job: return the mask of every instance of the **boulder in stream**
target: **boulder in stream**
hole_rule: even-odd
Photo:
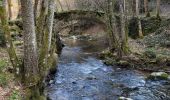
[[[169,76],[167,73],[163,72],[155,72],[151,73],[148,77],[148,79],[155,80],[155,79],[164,80],[168,80]]]

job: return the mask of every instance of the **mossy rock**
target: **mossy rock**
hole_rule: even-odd
[[[100,59],[103,59],[109,57],[109,58],[113,57],[113,54],[108,50],[104,51],[100,54]]]
[[[104,64],[109,66],[110,65],[114,65],[115,64],[115,60],[109,59],[105,60],[104,59]]]
[[[120,66],[126,66],[124,67],[130,66],[130,63],[129,62],[124,60],[121,60],[115,63]]]
[[[155,72],[151,73],[148,77],[148,79],[155,80],[168,80],[169,76],[167,73],[163,72]]]

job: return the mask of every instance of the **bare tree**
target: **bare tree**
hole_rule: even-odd
[[[42,0],[41,5],[40,15],[39,16],[36,21],[37,21],[36,27],[36,31],[37,35],[36,33],[37,40],[37,44],[39,49],[41,47],[43,38],[44,31],[45,27],[44,29],[45,25],[45,21],[48,10],[48,0]]]
[[[112,0],[108,0],[107,3],[106,19],[107,32],[110,38],[110,46],[112,51],[114,52],[118,47],[118,40],[116,35],[114,31],[115,31],[115,27],[114,22],[115,20],[113,11],[113,7],[115,3],[116,2]]]
[[[36,22],[36,20],[39,15],[40,10],[39,6],[41,5],[42,0],[35,0],[34,3],[34,13],[35,19],[34,17],[35,20],[35,24]]]
[[[12,17],[12,4],[11,0],[8,0],[8,7],[9,17],[10,21]]]
[[[161,0],[157,0],[156,13],[156,15],[159,19],[160,17],[160,4]]]
[[[138,34],[140,38],[143,38],[142,27],[140,18],[139,13],[139,0],[136,0],[136,16],[138,20]]]
[[[128,53],[129,49],[128,51],[128,36],[126,28],[126,23],[127,25],[126,21],[127,23],[125,15],[126,13],[126,0],[121,0],[119,5],[120,11],[121,16],[120,14],[121,17],[120,18],[121,25],[120,23],[121,27],[121,51],[120,56],[121,56]]]
[[[146,17],[150,17],[149,7],[148,4],[148,0],[144,0],[144,4],[145,12]]]
[[[43,38],[42,42],[43,46],[42,44],[40,51],[41,52],[40,54],[39,63],[42,68],[40,69],[44,70],[46,68],[43,68],[43,66],[46,67],[47,65],[47,61],[49,53],[51,47],[52,33],[53,26],[54,16],[55,4],[55,0],[49,0],[48,5],[48,11],[47,18],[45,24],[46,22],[46,27],[44,27],[45,29],[43,32]]]
[[[20,63],[15,51],[14,45],[13,44],[11,35],[9,27],[7,14],[6,5],[7,3],[6,2],[8,1],[4,0],[3,1],[3,6],[0,6],[0,13],[1,25],[4,33],[6,44],[5,44],[7,48],[8,53],[12,64],[14,68],[14,70],[16,73],[19,68],[21,63]]]

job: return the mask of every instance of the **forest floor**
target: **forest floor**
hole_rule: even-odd
[[[12,67],[9,59],[8,54],[4,48],[0,48],[0,100],[19,100],[21,91],[21,86],[17,82],[14,77],[14,75],[10,72],[12,71]]]

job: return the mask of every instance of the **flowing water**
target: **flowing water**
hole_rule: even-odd
[[[119,68],[119,66],[113,66],[113,67],[105,65],[96,55],[107,47],[104,41],[101,40],[99,41],[75,40],[71,39],[65,39],[65,41],[64,41],[66,45],[63,49],[62,54],[61,54],[58,66],[58,71],[55,76],[54,82],[50,84],[47,88],[47,92],[48,96],[51,100],[116,100],[121,96],[132,98],[134,100],[170,100],[170,82],[166,81],[151,81],[144,79],[146,78],[146,74],[139,71]]]

